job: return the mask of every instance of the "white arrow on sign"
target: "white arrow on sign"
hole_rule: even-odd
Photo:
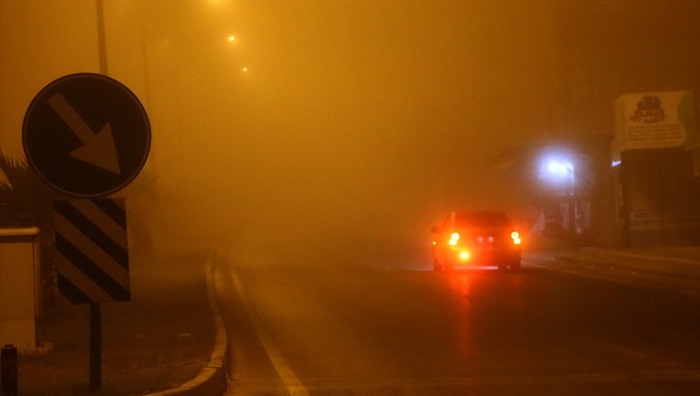
[[[116,174],[120,175],[121,171],[115,144],[110,123],[108,122],[95,134],[87,123],[82,118],[64,97],[59,92],[48,99],[49,104],[80,140],[83,145],[70,153],[71,156],[95,166]]]

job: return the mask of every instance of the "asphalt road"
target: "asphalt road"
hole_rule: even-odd
[[[473,395],[621,395],[695,395],[700,387],[700,298],[657,289],[546,270],[546,264],[535,257],[518,273],[502,273],[489,269],[447,273],[432,272],[423,252],[403,252],[376,244],[341,250],[320,243],[294,244],[274,250],[243,248],[222,244],[215,253],[215,280],[224,319],[229,330],[234,356],[228,394],[235,395]]]

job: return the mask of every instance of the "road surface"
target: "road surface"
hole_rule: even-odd
[[[228,394],[235,395],[513,395],[560,395],[695,395],[700,387],[700,298],[658,289],[547,270],[545,260],[530,256],[521,271],[505,274],[489,268],[445,273],[433,272],[422,250],[406,251],[379,243],[341,250],[320,241],[305,243],[299,241],[269,250],[221,243],[214,256],[216,286],[231,340],[234,355]]]

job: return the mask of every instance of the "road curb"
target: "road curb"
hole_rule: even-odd
[[[609,251],[604,250],[600,249],[595,249],[592,251],[604,254],[622,257],[642,259],[648,260],[663,261],[673,262],[682,264],[695,265],[700,266],[700,260],[696,259],[692,259],[680,257],[674,257],[655,255],[643,254],[627,252]]]
[[[611,261],[603,259],[599,259],[585,258],[563,254],[556,254],[552,256],[557,260],[574,264],[583,265],[590,265],[611,268],[635,273],[656,275],[668,278],[681,279],[696,279],[687,275],[654,269],[644,268],[638,267],[615,263]],[[616,254],[619,256],[625,256],[635,258],[643,258],[650,259],[649,257],[634,255],[630,255]],[[652,257],[651,259],[660,260],[665,260],[664,258]],[[681,261],[671,258],[666,261],[674,261],[679,262]]]
[[[176,388],[158,392],[146,394],[145,396],[206,396],[223,395],[227,386],[227,378],[230,361],[229,357],[230,355],[228,337],[224,324],[216,297],[212,274],[211,253],[206,264],[204,272],[206,278],[208,299],[213,318],[215,325],[216,337],[212,354],[208,363],[195,378],[183,384]]]

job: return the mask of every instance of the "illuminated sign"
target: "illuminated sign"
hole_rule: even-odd
[[[675,147],[690,147],[700,144],[696,120],[696,106],[695,93],[691,91],[666,92],[631,94],[624,95],[616,101],[616,137],[613,146],[615,150],[623,151],[627,150]]]

